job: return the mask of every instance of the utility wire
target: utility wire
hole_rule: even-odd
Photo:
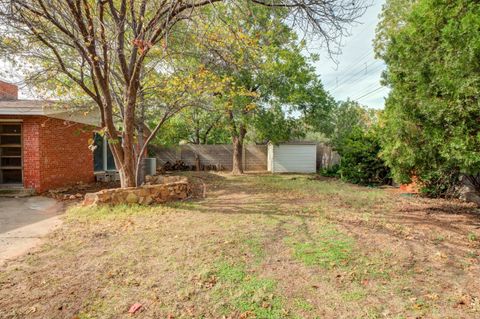
[[[367,60],[371,52],[373,51],[370,49],[358,59],[354,62],[345,67],[343,71],[339,72],[339,76],[335,76],[335,79],[332,80],[327,83],[328,86],[336,86],[350,75],[352,74],[351,71],[356,69],[358,65],[363,63]]]
[[[356,101],[357,101],[357,102],[366,97],[374,93],[383,89],[388,88],[384,86],[381,86],[369,92],[364,94],[361,96],[357,98],[352,99]]]
[[[382,69],[384,66],[383,64],[377,65],[374,64],[378,62],[376,61],[370,65],[370,69],[368,68],[369,66],[358,71],[340,83],[339,83],[337,87],[330,91],[332,92],[332,93],[337,91],[347,84],[353,83],[352,82],[352,80],[358,80],[358,76],[361,75],[368,75],[378,71]],[[374,66],[373,68],[371,67]]]

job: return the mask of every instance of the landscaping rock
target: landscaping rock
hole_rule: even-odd
[[[153,176],[149,176],[148,179],[150,183],[155,182],[155,184],[147,184],[139,187],[108,189],[102,190],[96,193],[89,193],[85,195],[83,205],[88,206],[88,205],[111,204],[134,204],[149,205],[155,203],[163,203],[169,201],[186,199],[192,195],[192,188],[190,183],[186,177],[174,176],[163,177]],[[162,183],[157,182],[162,181]]]
[[[471,193],[466,193],[461,196],[461,199],[467,202],[475,203],[476,205],[480,207],[480,196],[479,194],[474,192],[469,192]]]
[[[477,187],[473,184],[471,179],[466,176],[462,176],[460,179],[460,185],[458,189],[457,190],[460,199],[465,201],[474,203],[479,206],[480,206],[480,194],[478,191]]]
[[[138,196],[133,192],[129,192],[126,197],[125,199],[127,203],[132,204],[138,203]]]

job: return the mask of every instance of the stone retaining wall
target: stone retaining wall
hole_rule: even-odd
[[[149,185],[138,187],[111,189],[107,189],[94,193],[85,194],[83,205],[93,205],[110,204],[114,205],[121,204],[132,204],[149,205],[155,203],[164,203],[170,201],[186,199],[191,196],[192,192],[191,186],[187,178],[179,177],[169,177],[165,179],[166,183]]]

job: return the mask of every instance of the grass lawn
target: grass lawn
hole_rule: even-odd
[[[366,188],[347,184],[334,180],[292,175],[247,175],[239,177],[217,174],[198,174],[207,186],[207,198],[151,207],[73,208],[66,214],[64,226],[49,237],[46,243],[35,252],[8,263],[0,269],[0,318],[7,318],[204,318],[480,318],[480,216],[478,209],[460,202],[423,199],[403,196],[391,190]],[[143,306],[134,316],[127,311],[135,302]]]

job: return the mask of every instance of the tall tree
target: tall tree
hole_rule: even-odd
[[[333,109],[330,116],[332,128],[326,132],[330,139],[330,142],[334,148],[339,148],[347,136],[353,131],[357,129],[361,131],[365,131],[377,121],[378,116],[375,110],[364,107],[355,101],[348,100],[344,101],[338,102],[337,106]]]
[[[135,145],[137,140],[136,127],[139,115],[137,111],[140,99],[144,76],[155,65],[166,63],[161,54],[168,46],[168,41],[176,26],[189,20],[201,8],[221,2],[234,6],[235,2],[216,0],[168,0],[164,1],[144,0],[107,0],[103,1],[83,0],[0,0],[0,29],[4,51],[12,60],[30,66],[24,70],[29,79],[44,79],[46,74],[53,76],[55,80],[70,89],[76,88],[69,93],[80,92],[96,105],[101,117],[101,124],[112,143],[111,148],[123,187],[136,185],[136,168],[140,154],[136,154]],[[363,0],[314,0],[307,3],[299,0],[244,0],[253,5],[267,6],[273,10],[287,8],[291,18],[307,31],[321,36],[329,46],[345,32],[345,25],[355,20],[364,10]]]
[[[480,4],[474,1],[462,0],[455,1],[439,0],[389,0],[384,9],[382,22],[379,26],[376,44],[377,54],[384,59],[388,67],[383,79],[392,89],[386,102],[386,107],[383,119],[383,155],[398,181],[404,182],[409,181],[411,176],[416,175],[425,186],[425,190],[432,195],[440,195],[448,193],[458,181],[459,174],[475,175],[480,172],[480,95]],[[391,16],[395,16],[395,23],[389,20]],[[402,11],[395,11],[400,6]]]
[[[186,108],[175,117],[168,121],[168,123],[162,128],[155,141],[155,144],[162,145],[177,145],[181,143],[200,144],[226,144],[230,142],[230,137],[226,125],[223,113],[219,112],[215,107],[210,104],[203,107],[196,107]]]
[[[298,109],[313,104],[319,105],[319,109],[329,107],[322,104],[322,99],[326,94],[308,59],[301,53],[305,45],[297,39],[297,35],[284,23],[286,11],[278,11],[274,14],[266,8],[244,6],[232,11],[225,7],[218,7],[215,12],[208,12],[206,17],[196,23],[200,34],[188,42],[196,44],[195,51],[201,64],[219,77],[224,85],[224,90],[216,96],[214,103],[217,107],[217,114],[223,115],[231,136],[233,147],[233,174],[243,173],[242,157],[243,145],[248,132],[254,130],[258,133],[258,137],[272,141],[278,141],[287,139],[299,130],[293,129],[293,120],[286,117],[286,110]],[[223,16],[222,21],[210,21],[208,17],[211,14]]]

